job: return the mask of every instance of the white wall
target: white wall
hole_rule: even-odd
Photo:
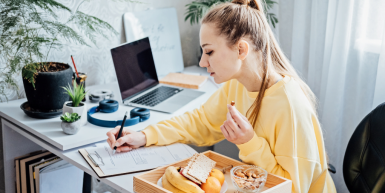
[[[110,49],[125,42],[123,23],[122,22],[123,14],[127,12],[140,11],[150,8],[158,9],[157,8],[175,7],[177,11],[181,40],[184,66],[198,65],[199,43],[199,26],[197,25],[191,26],[189,22],[184,22],[185,5],[191,2],[191,0],[140,0],[139,3],[134,3],[126,2],[123,0],[94,0],[85,2],[80,6],[79,10],[83,12],[97,17],[111,24],[120,34],[109,39],[101,38],[97,40],[97,46],[92,45],[90,47],[72,44],[69,44],[59,51],[54,51],[50,53],[49,60],[68,63],[72,66],[70,55],[73,55],[76,64],[79,71],[88,72],[87,85],[101,84],[110,82],[116,80],[116,77],[110,52]],[[67,1],[63,0],[58,1],[72,9],[75,9],[82,0],[71,0]],[[59,13],[59,16],[65,20],[69,15],[65,13]]]

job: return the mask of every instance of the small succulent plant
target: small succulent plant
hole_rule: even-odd
[[[80,119],[82,117],[80,116],[76,113],[70,113],[66,112],[65,114],[60,117],[60,119],[64,122],[66,122],[71,123],[76,121]]]

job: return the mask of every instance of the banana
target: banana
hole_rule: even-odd
[[[197,185],[193,182],[189,180],[183,176],[178,172],[176,167],[172,166],[171,166],[167,168],[165,174],[167,179],[172,185],[180,190],[181,190],[188,193],[204,193],[204,191]]]
[[[186,193],[183,191],[178,189],[171,184],[167,179],[166,175],[164,174],[162,178],[162,182],[163,188],[164,188],[174,193]]]

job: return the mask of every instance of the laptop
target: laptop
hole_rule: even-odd
[[[172,113],[176,111],[193,100],[204,94],[204,92],[161,84],[159,83],[150,44],[149,38],[147,37],[142,39],[113,48],[111,50],[112,57],[122,98],[123,104],[129,106],[146,108],[151,110],[168,113]]]

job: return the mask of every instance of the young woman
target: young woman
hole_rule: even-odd
[[[217,6],[206,14],[202,21],[200,33],[200,41],[203,53],[200,63],[200,67],[206,67],[213,77],[216,83],[226,83],[212,95],[207,102],[198,109],[148,127],[141,132],[135,132],[125,129],[122,136],[119,140],[115,140],[119,126],[108,132],[108,142],[112,148],[118,146],[117,152],[129,151],[140,146],[163,145],[177,142],[194,144],[201,146],[209,146],[225,139],[237,145],[240,151],[239,156],[245,163],[260,166],[269,172],[292,180],[293,184],[292,191],[299,193],[309,192],[326,193],[336,192],[334,184],[328,171],[326,155],[322,133],[316,114],[315,96],[309,88],[299,77],[279,47],[267,22],[261,3],[257,0],[235,0],[231,3],[225,3]],[[228,105],[235,100],[235,106]]]

